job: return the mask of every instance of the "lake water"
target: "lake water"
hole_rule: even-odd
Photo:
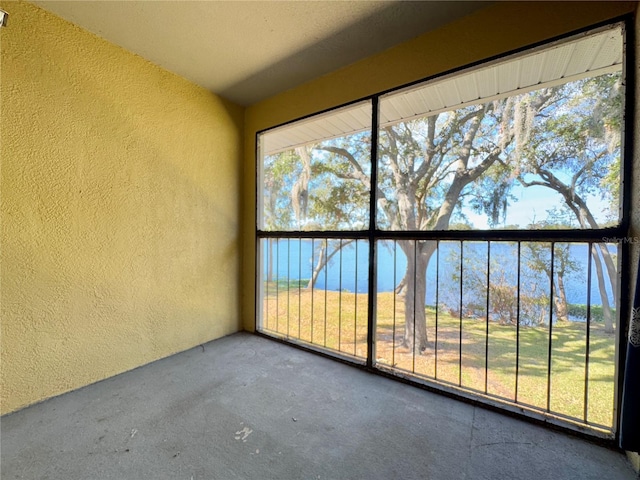
[[[368,242],[362,240],[343,247],[341,251],[335,254],[327,267],[321,270],[315,288],[332,290],[366,293],[368,288]],[[321,240],[280,239],[272,248],[274,274],[280,279],[311,279],[313,265],[317,261]],[[427,270],[427,305],[435,305],[436,281],[439,285],[440,301],[446,293],[456,292],[459,296],[460,268],[460,241],[441,241],[439,251],[433,254]],[[394,241],[379,241],[378,246],[377,287],[380,292],[391,292],[403,277],[408,262],[399,245],[394,249]],[[564,276],[564,280],[568,303],[587,304],[588,244],[574,243],[568,247],[568,259],[574,266],[573,270]],[[492,281],[515,286],[517,282],[518,265],[517,244],[512,242],[490,242],[490,277]],[[474,275],[486,284],[487,258],[487,242],[464,242],[463,253],[463,277]],[[528,266],[534,257],[524,242],[521,248],[521,291],[550,292],[549,277],[543,272],[535,272]],[[601,305],[601,300],[595,269],[592,265],[591,305]],[[267,242],[263,241],[264,274],[266,279],[268,250]],[[550,249],[548,245],[539,257],[549,265]],[[616,254],[615,247],[610,245],[609,249],[612,255]],[[609,299],[613,305],[613,299],[609,288],[607,288]],[[608,277],[605,284],[609,287]]]

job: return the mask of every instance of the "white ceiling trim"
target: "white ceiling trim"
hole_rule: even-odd
[[[622,68],[623,54],[622,27],[618,25],[592,34],[584,34],[572,40],[562,42],[550,47],[546,46],[531,53],[500,60],[493,63],[450,75],[396,92],[381,97],[379,119],[382,127],[459,108],[555,86],[585,78],[618,71]],[[271,130],[261,135],[264,155],[270,155],[309,144],[354,134],[371,128],[371,106],[369,102],[363,102],[319,115]]]
[[[458,104],[454,106],[444,106],[440,108],[398,118],[390,118],[385,120],[381,120],[380,125],[383,127],[393,125],[403,121],[407,121],[423,117],[427,115],[431,116],[451,110],[455,108],[457,109],[476,104],[489,102],[510,96],[518,95],[527,93],[544,88],[550,88],[574,81],[582,79],[620,71],[620,65],[613,65],[611,66],[559,79],[528,87],[515,89],[501,93]],[[386,107],[390,110],[392,108]]]
[[[263,155],[271,155],[312,143],[343,137],[371,129],[371,104],[368,100],[357,104],[337,109],[299,121],[294,124],[285,125],[268,131],[261,135],[261,146]]]

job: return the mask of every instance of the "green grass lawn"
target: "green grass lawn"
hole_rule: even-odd
[[[546,410],[549,343],[549,326],[518,328],[490,321],[487,341],[485,319],[458,318],[439,311],[436,339],[435,309],[427,309],[428,350],[419,355],[401,346],[404,328],[404,304],[391,293],[380,293],[377,298],[376,335],[376,361],[379,365],[411,372],[419,376],[446,382],[472,390],[487,394]],[[297,285],[282,289],[271,285],[265,295],[262,328],[271,332],[362,358],[367,357],[367,295],[321,290],[310,291]],[[549,411],[581,420],[584,416],[585,378],[586,323],[562,322],[553,326],[552,336],[550,395]],[[615,356],[615,335],[605,333],[602,324],[595,323],[590,327],[587,422],[611,428],[613,420]],[[518,376],[516,376],[516,350],[519,344]]]

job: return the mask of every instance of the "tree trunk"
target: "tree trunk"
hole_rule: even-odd
[[[557,321],[568,321],[568,307],[565,287],[564,284],[563,274],[558,271],[557,279],[557,283],[554,294],[554,302],[556,309]]]
[[[610,253],[606,244],[598,243],[598,247],[602,255],[608,274],[613,295],[614,298],[618,298],[618,282],[617,269],[614,263]]]
[[[426,271],[431,257],[436,248],[436,242],[414,241],[398,241],[407,258],[407,268],[404,278],[406,282],[406,289],[404,298],[405,320],[405,328],[402,346],[419,353],[426,350],[428,342],[426,324],[426,313],[425,309],[426,297]]]
[[[313,289],[314,287],[320,272],[322,269],[325,263],[324,259],[326,251],[326,242],[321,245],[320,250],[318,261],[315,267],[310,280],[306,288],[309,290]]]
[[[598,252],[594,246],[592,252],[598,283],[599,290],[602,302],[604,320],[605,324],[605,333],[614,333],[613,324],[613,317],[606,290],[602,265]]]
[[[341,249],[354,242],[354,240],[347,240],[340,243],[336,244],[335,249],[331,253],[327,255],[327,253],[329,246],[329,242],[327,241],[322,245],[318,262],[315,267],[311,278],[306,288],[309,289],[313,289],[319,275],[322,270],[328,263]]]
[[[403,276],[402,280],[399,282],[395,288],[395,294],[399,296],[400,296],[404,295],[404,291],[406,287],[406,273],[405,271],[405,276]]]
[[[556,315],[556,319],[560,321],[568,321],[568,306],[566,296],[566,290],[564,284],[564,272],[560,271],[556,272],[557,284],[552,277],[550,269],[548,267],[545,271],[550,282],[553,283],[553,299]]]

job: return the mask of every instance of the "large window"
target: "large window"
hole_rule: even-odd
[[[371,102],[367,101],[271,131],[260,136],[260,193],[259,219],[261,268],[260,295],[262,308],[259,328],[264,332],[322,347],[364,361],[368,358],[368,338],[369,246],[367,233],[370,228],[371,190],[371,133],[372,111]]]
[[[458,72],[261,133],[258,138],[258,330],[422,382],[479,399],[605,436],[614,434],[616,423],[618,336],[622,238],[626,222],[621,180],[623,168],[622,137],[624,118],[623,26],[614,25],[474,68]]]

